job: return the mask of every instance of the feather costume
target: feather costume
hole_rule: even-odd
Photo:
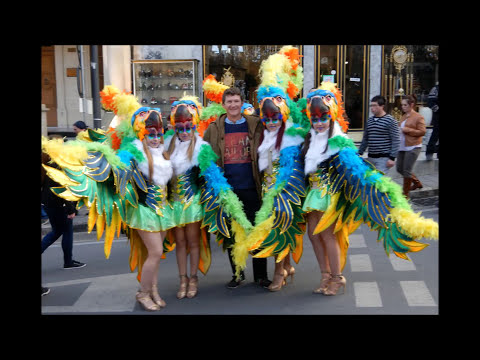
[[[257,96],[260,106],[260,116],[262,120],[267,116],[266,111],[271,111],[276,114],[277,118],[284,122],[285,128],[279,150],[275,148],[279,131],[271,132],[264,130],[264,139],[258,150],[259,158],[259,170],[263,171],[262,194],[262,205],[255,218],[255,226],[242,241],[237,241],[233,247],[233,258],[236,265],[236,276],[245,267],[248,254],[252,253],[254,257],[276,256],[279,263],[291,252],[294,260],[298,262],[302,254],[303,244],[303,236],[306,229],[301,207],[305,191],[304,173],[300,147],[309,129],[309,125],[302,116],[293,100],[301,90],[303,79],[303,68],[299,66],[300,58],[297,49],[290,46],[285,46],[276,54],[272,55],[263,62],[260,67],[261,84],[257,90]]]
[[[429,245],[415,241],[423,237],[438,240],[438,224],[430,219],[426,219],[413,212],[407,200],[403,197],[401,187],[358,155],[354,142],[344,132],[349,127],[343,116],[344,112],[340,92],[333,83],[323,83],[320,87],[307,95],[306,115],[310,118],[313,99],[317,97],[317,102],[326,111],[321,115],[333,120],[334,129],[330,139],[327,131],[317,134],[312,128],[309,148],[305,157],[305,173],[308,178],[309,186],[303,208],[304,212],[317,211],[325,212],[313,232],[317,234],[335,223],[334,231],[341,250],[341,270],[345,265],[349,243],[348,236],[364,222],[373,230],[378,231],[378,241],[382,241],[387,256],[391,250],[396,256],[409,260],[406,253],[419,251]],[[324,151],[328,143],[327,152]]]
[[[237,237],[242,237],[246,229],[251,229],[252,225],[247,219],[243,209],[243,205],[233,191],[224,176],[222,170],[216,164],[217,157],[211,147],[196,131],[201,123],[202,114],[203,110],[196,99],[185,97],[172,104],[171,121],[174,126],[178,125],[181,130],[186,131],[184,127],[189,121],[194,132],[195,144],[193,148],[191,160],[186,154],[192,140],[183,142],[176,136],[171,137],[166,134],[165,142],[167,146],[173,141],[171,159],[175,174],[172,179],[172,183],[170,199],[173,206],[173,212],[176,226],[183,226],[188,223],[203,220],[201,227],[202,243],[205,250],[201,254],[199,267],[201,271],[208,270],[210,263],[210,250],[207,239],[206,232],[207,226],[209,232],[215,233],[218,244],[222,243],[223,239],[232,237],[227,224],[231,224],[232,231],[238,234]],[[167,238],[173,247],[173,240],[172,234],[168,231]]]
[[[58,196],[73,201],[78,201],[77,208],[84,206],[89,207],[88,228],[90,233],[96,225],[97,237],[99,241],[105,230],[105,240],[104,251],[107,259],[110,255],[112,242],[115,235],[119,236],[121,227],[125,228],[131,247],[129,261],[131,272],[138,268],[138,281],[140,281],[143,264],[147,256],[147,251],[136,229],[154,232],[165,231],[173,226],[171,207],[167,198],[167,184],[172,174],[172,164],[163,157],[163,144],[158,148],[149,148],[153,163],[152,179],[149,179],[148,157],[141,141],[150,130],[162,135],[163,129],[160,109],[141,107],[133,95],[120,91],[113,86],[108,86],[101,91],[102,103],[105,109],[112,110],[119,119],[118,125],[106,132],[88,129],[88,141],[79,140],[66,142],[42,138],[42,149],[61,167],[61,171],[44,165],[48,175],[57,179],[62,186],[51,190]],[[173,248],[164,240],[164,251],[168,252]]]

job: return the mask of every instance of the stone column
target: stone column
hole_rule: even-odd
[[[47,123],[47,113],[50,109],[46,107],[46,105],[45,104],[41,104],[41,112],[42,110],[41,119],[41,134],[44,136],[48,136]]]

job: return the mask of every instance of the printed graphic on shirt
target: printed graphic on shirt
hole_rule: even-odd
[[[251,162],[250,149],[247,132],[238,132],[234,133],[225,133],[225,147],[224,164],[238,164],[247,163]]]

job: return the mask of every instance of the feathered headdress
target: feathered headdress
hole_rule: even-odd
[[[345,112],[343,104],[342,96],[341,92],[334,83],[330,82],[322,82],[319,88],[311,92],[307,96],[307,102],[306,113],[309,119],[311,119],[311,111],[312,99],[317,97],[321,99],[323,104],[329,109],[325,116],[330,117],[333,121],[337,121],[345,133],[348,129],[349,122],[344,118]]]
[[[209,74],[203,81],[202,87],[205,95],[212,103],[207,106],[202,112],[200,118],[200,122],[197,128],[198,133],[202,138],[205,131],[208,127],[211,122],[215,121],[218,117],[226,112],[221,104],[224,91],[230,87],[220,82],[218,82],[212,74]]]
[[[303,69],[300,65],[300,57],[298,48],[290,46],[283,46],[277,54],[270,55],[267,59],[263,61],[260,67],[260,76],[261,82],[257,90],[257,99],[259,103],[261,117],[263,117],[262,106],[266,99],[271,99],[281,111],[283,122],[288,119],[290,112],[289,106],[287,104],[287,99],[293,100],[300,92],[303,86]]]
[[[101,103],[104,109],[108,111],[112,111],[119,118],[118,124],[115,128],[111,127],[108,132],[113,150],[119,150],[126,138],[130,139],[127,143],[136,138],[142,141],[144,137],[148,132],[145,122],[153,112],[157,114],[155,118],[159,120],[150,126],[156,128],[157,132],[163,132],[163,126],[161,112],[159,108],[142,107],[135,96],[129,92],[121,91],[116,87],[112,85],[107,85],[100,93]]]
[[[187,120],[180,119],[177,115],[177,110],[182,107],[185,107],[187,110],[189,115],[191,115],[191,119],[187,121],[191,121],[194,126],[198,126],[200,120],[200,116],[202,111],[202,107],[197,97],[189,95],[185,95],[179,100],[173,102],[171,106],[170,121],[173,127],[178,120],[182,122]]]

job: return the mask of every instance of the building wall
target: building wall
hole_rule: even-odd
[[[197,94],[202,95],[201,85],[203,80],[203,45],[103,45],[104,85],[113,84],[123,90],[132,91],[132,55],[134,60],[155,59],[198,59]],[[57,109],[58,127],[71,129],[74,122],[78,120],[84,120],[88,126],[93,127],[93,118],[91,108],[90,46],[84,46],[84,57],[85,95],[89,103],[86,113],[80,112],[76,77],[66,77],[67,68],[75,68],[79,66],[77,52],[69,52],[69,48],[76,48],[76,45],[57,45],[55,49],[55,58],[57,89]],[[370,58],[370,84],[369,99],[381,92],[381,83],[382,45],[371,45]],[[314,85],[315,67],[315,45],[303,45],[303,52],[304,83],[303,94],[305,96]],[[113,114],[102,111],[102,125],[105,129],[113,118]],[[362,131],[354,135],[356,140],[361,139]]]

